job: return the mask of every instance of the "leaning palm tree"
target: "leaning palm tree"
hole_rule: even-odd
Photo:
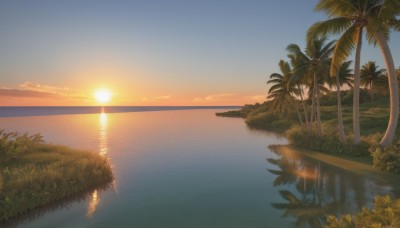
[[[381,77],[385,77],[384,76],[385,69],[379,69],[378,71],[379,66],[377,66],[375,62],[371,61],[370,61],[365,64],[362,67],[360,74],[360,82],[363,87],[368,89],[370,93],[372,103],[374,100],[374,92],[375,88],[374,85],[379,81]]]
[[[293,55],[300,59],[299,64],[295,67],[294,71],[307,72],[307,74],[312,75],[313,80],[312,83],[313,83],[311,95],[312,105],[311,109],[310,124],[314,119],[315,114],[316,116],[316,127],[318,137],[322,134],[320,123],[320,91],[318,87],[321,83],[322,75],[325,73],[326,67],[330,62],[330,57],[333,51],[333,48],[335,41],[327,42],[327,37],[322,38],[318,39],[307,40],[307,45],[303,53],[298,45],[294,44],[290,44],[287,48],[289,55]]]
[[[291,80],[292,71],[290,66],[288,62],[281,60],[279,63],[280,69],[282,74],[274,73],[270,75],[270,79],[266,84],[274,84],[270,88],[268,92],[268,98],[272,99],[272,108],[280,112],[285,112],[289,113],[294,105],[296,111],[298,115],[300,124],[303,125],[303,122],[299,111],[297,105],[297,103],[293,95],[298,95],[299,92],[295,85]]]
[[[329,33],[336,34],[341,34],[334,51],[331,68],[331,75],[335,75],[335,71],[339,68],[340,64],[346,60],[354,48],[356,48],[355,58],[354,81],[353,124],[354,145],[360,143],[359,103],[360,75],[360,60],[363,32],[365,29],[368,41],[377,43],[380,47],[383,54],[388,71],[391,110],[390,111],[390,118],[387,130],[380,144],[384,146],[390,144],[393,140],[397,122],[399,103],[397,81],[395,78],[393,59],[387,43],[390,27],[400,31],[400,24],[396,17],[400,12],[400,0],[394,0],[320,0],[315,9],[318,11],[325,11],[328,15],[329,19],[315,24],[310,28],[307,35],[309,39],[316,36],[321,35],[325,36]]]

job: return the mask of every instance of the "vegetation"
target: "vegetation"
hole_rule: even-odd
[[[388,196],[376,196],[374,203],[374,209],[367,208],[363,208],[362,211],[354,216],[348,215],[343,215],[339,218],[332,215],[328,216],[327,223],[326,227],[337,228],[367,227],[400,227],[400,200],[393,200]]]
[[[74,150],[63,146],[52,145],[44,143],[41,135],[37,134],[36,135],[20,134],[13,132],[8,133],[2,130],[0,136],[0,222],[4,222],[16,216],[47,204],[86,190],[92,188],[105,186],[111,182],[113,178],[111,167],[107,159],[95,153]]]
[[[292,144],[296,146],[328,153],[350,154],[358,156],[372,154],[373,166],[385,171],[400,174],[400,145],[394,144],[399,114],[399,92],[398,81],[400,77],[400,68],[396,71],[388,42],[391,30],[400,31],[400,0],[364,0],[354,1],[320,0],[315,7],[315,11],[321,11],[327,14],[328,19],[314,24],[308,29],[304,51],[297,44],[291,44],[286,48],[290,64],[284,60],[280,60],[279,65],[281,73],[272,73],[266,84],[272,84],[267,94],[270,100],[248,112],[246,116],[246,122],[249,126],[284,133]],[[376,210],[365,209],[354,217],[348,215],[338,219],[331,216],[328,220],[328,227],[367,227],[400,226],[400,201],[393,202],[387,197],[377,197],[375,203]],[[386,69],[378,69],[374,61],[370,61],[361,68],[361,51],[364,34],[370,44],[378,45],[385,61]],[[280,191],[281,196],[290,202],[287,204],[276,204],[277,208],[288,210],[296,208],[303,203],[288,191]],[[351,62],[347,59],[355,49],[354,69],[350,69]],[[338,41],[328,41],[328,35],[337,35]],[[289,168],[294,164],[286,164]],[[282,174],[277,171],[272,172],[276,174]],[[276,161],[275,165],[282,165]],[[389,93],[383,92],[389,89]],[[304,203],[304,207],[310,206]]]
[[[237,117],[246,118],[246,117],[249,113],[250,112],[255,109],[260,107],[262,105],[258,103],[254,104],[247,104],[243,106],[240,110],[230,111],[225,112],[221,113],[216,113],[217,116],[230,117]]]
[[[359,105],[360,71],[360,61],[363,33],[365,30],[367,38],[370,43],[378,44],[383,54],[387,69],[388,83],[390,94],[390,117],[385,134],[379,144],[383,146],[387,146],[391,144],[394,138],[396,127],[398,121],[399,101],[398,86],[393,59],[388,45],[388,41],[391,29],[400,31],[400,23],[397,17],[400,13],[400,1],[378,0],[348,1],[320,0],[314,9],[325,12],[330,19],[322,22],[318,22],[311,26],[308,32],[307,39],[311,40],[321,35],[325,36],[329,34],[341,34],[335,47],[330,68],[331,75],[334,75],[339,67],[350,55],[353,50],[356,46],[354,73],[353,132],[353,140],[354,144],[358,144],[360,140]]]

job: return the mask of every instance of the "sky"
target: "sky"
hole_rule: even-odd
[[[113,95],[107,105],[239,105],[265,101],[268,89],[266,83],[271,73],[279,72],[278,63],[280,59],[287,59],[285,47],[294,42],[304,48],[306,30],[315,22],[326,19],[326,15],[312,11],[318,0],[297,1],[293,0],[270,1],[266,0],[72,0],[65,1],[43,0],[28,1],[16,0],[10,1],[0,1],[0,106],[7,106],[100,105],[93,95],[100,89],[108,91]],[[384,67],[380,51],[364,42],[361,60],[362,64],[370,60],[376,61],[379,66]],[[400,66],[400,34],[392,33],[390,43],[396,66]]]

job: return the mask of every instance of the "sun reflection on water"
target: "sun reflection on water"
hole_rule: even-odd
[[[99,145],[99,154],[104,157],[108,155],[107,154],[109,150],[108,146],[107,131],[107,125],[108,121],[107,114],[103,109],[99,116],[99,133],[98,137]],[[87,210],[87,217],[90,218],[93,216],[96,210],[98,205],[100,202],[100,195],[98,190],[94,190],[91,194]]]
[[[107,115],[105,112],[101,112],[103,113],[100,113],[100,122],[99,141],[99,154],[102,156],[106,156],[108,152],[108,148],[107,129],[107,121],[108,123]]]
[[[94,214],[96,210],[97,206],[98,205],[100,201],[100,197],[98,195],[98,191],[96,190],[94,190],[92,194],[91,195],[91,196],[88,207],[87,212],[87,217],[91,218]]]

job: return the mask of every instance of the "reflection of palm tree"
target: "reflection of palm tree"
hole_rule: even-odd
[[[312,227],[321,227],[325,220],[325,215],[327,214],[328,210],[319,204],[315,203],[315,200],[304,198],[300,200],[291,192],[287,190],[280,190],[279,192],[282,197],[288,202],[286,203],[272,203],[272,206],[277,209],[284,210],[283,218],[284,217],[292,216],[298,219],[296,221],[296,226],[304,226],[308,224]]]
[[[269,172],[277,176],[274,181],[272,185],[277,186],[294,183],[297,179],[297,165],[296,161],[290,160],[284,157],[280,158],[282,159],[275,159],[271,158],[267,159],[268,162],[272,164],[276,165],[281,169],[279,170],[268,169]]]
[[[286,184],[295,184],[297,192],[301,194],[300,198],[288,190],[280,190],[279,193],[287,202],[283,203],[272,203],[273,207],[284,211],[283,217],[292,216],[296,218],[296,226],[306,226],[307,224],[312,227],[322,227],[323,221],[325,221],[327,213],[332,211],[336,206],[336,202],[332,201],[327,203],[324,201],[324,197],[321,190],[323,186],[321,182],[320,164],[315,165],[302,160],[298,157],[293,155],[282,153],[274,148],[270,147],[271,150],[281,157],[277,159],[270,158],[266,160],[272,164],[277,166],[281,170],[272,169],[268,169],[269,172],[277,176],[273,183],[274,186],[278,186]]]

